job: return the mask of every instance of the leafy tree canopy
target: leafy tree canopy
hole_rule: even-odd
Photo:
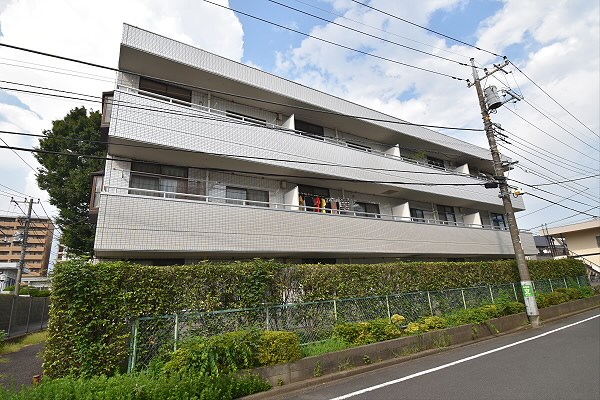
[[[47,191],[50,196],[50,203],[58,208],[59,213],[55,221],[63,233],[62,241],[73,253],[81,255],[92,255],[95,231],[95,226],[88,221],[89,205],[92,186],[92,173],[104,169],[105,160],[59,154],[44,153],[40,152],[34,155],[41,165],[36,176],[39,187]],[[71,110],[63,119],[53,121],[51,130],[43,130],[45,137],[40,140],[38,148],[45,151],[85,155],[106,156],[105,147],[100,143],[101,137],[100,127],[101,115],[97,110],[88,112],[84,106]]]

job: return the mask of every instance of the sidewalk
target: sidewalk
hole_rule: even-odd
[[[38,354],[45,348],[43,343],[28,346],[14,353],[7,354],[0,356],[0,384],[6,388],[13,387],[19,388],[22,385],[32,385],[32,380],[34,375],[42,374],[42,359]]]

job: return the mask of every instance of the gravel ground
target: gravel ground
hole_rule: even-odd
[[[6,388],[13,387],[20,387],[23,385],[32,385],[32,380],[34,375],[42,374],[42,360],[39,354],[44,348],[44,343],[28,346],[17,352],[0,356],[0,384]]]

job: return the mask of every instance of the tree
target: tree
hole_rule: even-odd
[[[36,176],[39,187],[47,191],[50,197],[50,203],[58,208],[59,212],[55,222],[62,231],[62,242],[74,253],[80,255],[92,255],[95,232],[95,226],[89,222],[89,205],[92,187],[92,173],[104,169],[104,159],[96,159],[74,155],[106,156],[106,148],[101,142],[100,130],[101,114],[97,111],[88,112],[84,106],[71,110],[63,119],[52,121],[52,129],[43,131],[45,137],[40,140],[38,149],[46,152],[39,152],[34,155],[41,165]],[[73,157],[63,153],[73,153]],[[64,154],[51,154],[56,152]]]

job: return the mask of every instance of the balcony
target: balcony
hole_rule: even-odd
[[[298,210],[287,204],[252,202],[233,202],[229,199],[167,192],[151,191],[145,195],[129,194],[128,188],[107,187],[101,196],[95,248],[98,257],[119,257],[146,258],[165,257],[195,259],[210,257],[243,255],[249,257],[383,257],[430,256],[448,257],[489,256],[499,257],[513,255],[511,238],[507,230],[432,220],[413,221],[409,218],[401,218],[388,215],[368,215],[352,212],[336,214]],[[536,249],[531,234],[523,234],[522,239],[526,254],[536,254]]]
[[[434,168],[430,165],[383,152],[365,151],[349,143],[330,138],[313,138],[275,126],[232,118],[224,112],[196,105],[183,106],[175,102],[118,90],[115,94],[110,127],[111,148],[110,153],[117,156],[135,158],[139,155],[139,149],[118,145],[130,142],[141,142],[157,146],[157,152],[160,148],[183,149],[189,151],[227,156],[229,160],[251,161],[254,166],[284,169],[292,169],[301,173],[347,179],[362,182],[378,182],[375,194],[391,190],[417,192],[436,197],[451,197],[478,204],[502,206],[496,191],[472,184],[482,184],[481,180],[441,168]],[[519,197],[514,202],[515,209],[524,209],[522,201]],[[467,185],[463,186],[439,186],[449,182]],[[349,164],[359,168],[344,167]],[[437,170],[439,174],[431,174]]]

